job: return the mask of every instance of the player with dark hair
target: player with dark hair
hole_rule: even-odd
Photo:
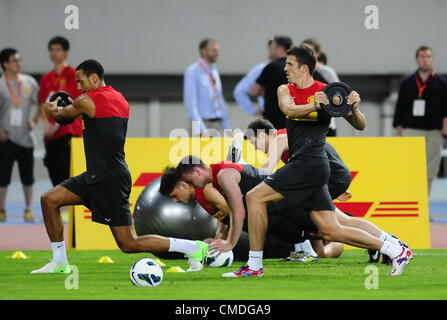
[[[223,240],[227,240],[228,234],[231,227],[231,213],[225,198],[210,182],[203,187],[196,187],[182,180],[177,173],[175,168],[167,168],[162,177],[160,187],[160,193],[168,197],[173,201],[188,204],[195,199],[209,214],[219,220],[215,238],[212,241],[219,239]],[[268,209],[269,219],[269,225],[267,233],[290,244],[295,244],[301,242],[310,236],[315,230],[315,226],[309,218],[307,217],[307,221],[295,221],[287,216],[287,211],[286,202],[270,205]],[[244,185],[245,192],[263,180],[265,176],[255,168],[247,165],[245,172],[255,175],[249,177],[244,173],[241,174],[241,179],[248,179],[252,182],[248,183],[241,181],[239,185]],[[329,247],[324,247],[321,243],[320,257],[338,257],[343,251],[343,245],[333,245]],[[313,257],[297,257],[293,259],[284,259],[284,261],[288,261],[307,262],[316,261],[317,254],[315,253]],[[247,220],[244,218],[242,230],[247,232]],[[227,165],[229,168],[232,163],[224,162],[222,167]],[[241,192],[241,197],[246,194]],[[211,242],[209,238],[205,242]],[[304,214],[301,218],[306,218]],[[238,236],[235,243],[239,240]]]
[[[264,242],[267,225],[267,204],[279,201],[285,198],[295,203],[298,208],[305,203],[312,211],[310,215],[312,220],[316,225],[324,240],[344,243],[354,246],[378,251],[393,258],[393,264],[390,276],[400,275],[412,256],[411,251],[401,245],[386,241],[360,229],[342,225],[337,222],[336,215],[327,184],[330,173],[329,163],[325,149],[326,135],[328,131],[331,117],[321,109],[321,104],[325,105],[329,103],[327,96],[323,91],[325,84],[314,80],[312,76],[316,63],[316,58],[313,50],[305,46],[288,49],[285,69],[289,83],[278,88],[278,99],[280,108],[287,118],[287,132],[290,157],[289,162],[250,191],[246,197],[248,212],[250,247],[248,263],[235,272],[223,274],[224,277],[263,276],[262,259]],[[366,124],[364,116],[359,109],[360,97],[357,92],[353,91],[348,96],[347,103],[353,106],[353,110],[344,117],[356,129],[363,130]]]
[[[215,238],[213,239],[226,239],[228,234],[229,218],[230,214],[224,198],[211,184],[207,184],[204,188],[195,188],[190,184],[180,179],[175,168],[169,167],[164,170],[161,180],[159,192],[173,201],[184,204],[188,204],[195,199],[207,213],[218,220]],[[208,243],[212,241],[204,241]]]
[[[79,175],[66,180],[41,196],[41,205],[46,229],[51,242],[53,257],[52,261],[40,269],[32,271],[32,273],[70,273],[70,267],[67,260],[63,235],[63,224],[61,220],[59,209],[63,206],[70,205],[84,205],[92,211],[92,221],[108,225],[119,248],[125,253],[148,252],[180,252],[188,256],[190,265],[189,271],[200,271],[203,267],[202,263],[208,251],[208,246],[204,242],[162,237],[157,235],[152,235],[136,237],[132,234],[132,219],[129,206],[129,197],[131,189],[131,176],[125,160],[124,147],[130,106],[121,93],[104,83],[104,69],[98,61],[92,60],[85,60],[76,69],[76,78],[79,89],[85,93],[74,100],[70,99],[71,104],[65,107],[57,107],[60,97],[53,102],[45,103],[43,109],[46,115],[58,121],[72,119],[82,116],[84,123],[84,133],[83,137],[87,171]]]
[[[33,131],[37,124],[40,117],[40,114],[37,101],[38,85],[35,79],[29,75],[21,72],[21,57],[18,51],[13,48],[6,48],[0,51],[0,63],[3,73],[0,79],[0,222],[7,220],[7,213],[5,208],[5,204],[8,187],[11,181],[11,175],[13,171],[14,163],[17,162],[25,201],[25,208],[23,216],[25,222],[34,222],[34,216],[32,212],[34,173],[34,155],[33,157],[34,146]]]
[[[44,135],[45,151],[44,164],[47,168],[53,186],[57,185],[68,178],[70,174],[71,141],[72,137],[82,137],[82,122],[81,118],[75,119],[72,123],[64,125],[60,125],[51,118],[44,117]],[[54,69],[44,74],[40,80],[39,101],[42,105],[55,93],[61,91],[67,92],[71,97],[75,98],[83,93],[77,89],[75,73],[75,68],[69,65],[67,61],[70,46],[69,41],[65,38],[58,36],[51,39],[48,44],[48,49],[50,58],[54,65]]]

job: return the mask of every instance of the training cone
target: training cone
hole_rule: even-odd
[[[97,260],[97,263],[114,263],[114,262],[110,257],[106,256],[103,256]]]
[[[13,253],[11,257],[13,259],[28,259],[28,257],[21,251],[17,251]]]
[[[179,273],[186,272],[180,267],[172,267],[168,269],[164,272],[168,272]]]
[[[159,259],[154,259],[154,261],[158,264],[159,264],[160,267],[163,267],[167,265],[164,263]]]

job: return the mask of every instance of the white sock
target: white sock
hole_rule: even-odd
[[[399,245],[394,244],[390,242],[384,241],[384,243],[380,250],[381,253],[387,255],[393,259],[400,255],[402,252],[403,248]]]
[[[262,260],[263,262],[263,251],[249,251],[249,259],[247,264],[250,269],[256,271],[263,267]]]
[[[300,243],[301,249],[301,250],[306,252],[310,254],[311,256],[316,257],[317,257],[317,255],[312,246],[309,240],[305,240],[304,242]]]
[[[173,238],[169,238],[170,242],[169,252],[177,252],[185,254],[191,254],[197,251],[199,248],[195,241],[181,239]]]
[[[67,260],[65,245],[65,241],[61,241],[63,242],[50,242],[53,254],[53,258],[52,261],[55,262],[60,263],[58,264],[64,265],[68,264],[68,258]]]
[[[296,252],[302,251],[300,244],[301,243],[298,243],[294,244],[295,253]]]
[[[387,233],[383,231],[382,232],[379,238],[381,239],[379,240],[390,242],[392,243],[400,246],[400,244],[398,240]]]

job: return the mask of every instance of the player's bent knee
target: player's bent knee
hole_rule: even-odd
[[[257,204],[261,203],[265,203],[265,202],[261,194],[255,190],[252,190],[248,192],[245,197],[247,202],[248,203]]]
[[[41,197],[41,202],[42,206],[49,208],[58,208],[59,206],[59,204],[57,198],[50,192],[45,192]]]

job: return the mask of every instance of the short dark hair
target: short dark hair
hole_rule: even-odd
[[[303,40],[301,44],[302,45],[308,44],[308,45],[312,46],[315,51],[315,53],[319,54],[321,50],[321,46],[320,44],[316,39],[312,38],[308,38],[304,40]]]
[[[161,179],[159,191],[162,195],[167,196],[172,193],[172,192],[176,186],[181,180],[177,172],[176,168],[172,167],[166,167],[163,172]]]
[[[201,159],[195,156],[191,155],[184,157],[179,163],[177,167],[177,173],[180,178],[183,174],[185,174],[190,173],[193,169],[197,167],[203,168],[206,166],[205,165]]]
[[[50,50],[51,46],[54,45],[60,45],[64,51],[68,51],[70,49],[70,45],[68,40],[65,38],[60,36],[56,36],[51,39],[48,44],[48,50]]]
[[[77,66],[76,71],[82,70],[87,77],[91,75],[92,74],[96,73],[101,80],[105,79],[104,78],[104,68],[98,61],[91,59],[83,61],[83,62]]]
[[[245,139],[249,139],[254,136],[255,137],[257,137],[262,130],[265,134],[269,135],[268,134],[272,133],[275,128],[271,122],[265,119],[258,119],[253,121],[248,125],[248,127],[246,131],[245,129],[244,136]]]
[[[416,53],[415,57],[418,58],[418,56],[420,52],[420,51],[424,51],[428,50],[432,51],[431,47],[425,46],[427,45],[423,45],[419,47],[416,51]]]
[[[1,67],[4,71],[5,69],[3,64],[7,62],[9,62],[11,56],[17,54],[18,52],[16,49],[12,48],[4,48],[0,53],[0,61]]]
[[[303,45],[299,47],[295,46],[291,48],[287,51],[287,55],[292,55],[296,57],[297,62],[301,65],[305,64],[306,65],[307,65],[309,69],[309,73],[312,75],[315,69],[316,62],[315,51],[310,48],[307,46]]]
[[[273,42],[277,45],[285,49],[286,51],[290,49],[293,44],[293,42],[291,38],[286,36],[276,36],[273,38]]]
[[[321,63],[326,65],[327,63],[327,56],[324,52],[320,52],[319,57],[318,55],[317,61]]]
[[[210,42],[218,42],[215,39],[207,38],[203,39],[199,44],[199,51],[206,48]]]

